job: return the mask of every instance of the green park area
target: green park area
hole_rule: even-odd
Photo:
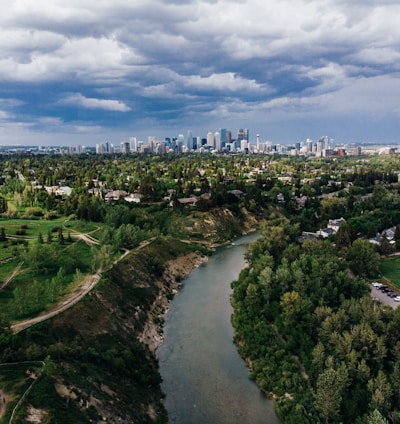
[[[390,285],[400,290],[400,256],[393,256],[388,258],[382,259],[380,263],[380,270],[381,274],[385,280],[390,282]]]
[[[0,222],[0,227],[3,237],[0,243],[0,286],[1,314],[3,318],[10,322],[24,318],[29,318],[47,310],[56,304],[79,286],[87,274],[92,274],[98,269],[106,266],[106,262],[119,255],[118,251],[111,252],[105,247],[99,247],[98,240],[101,236],[102,225],[75,220],[58,219],[49,221],[45,219],[12,219],[2,218]]]

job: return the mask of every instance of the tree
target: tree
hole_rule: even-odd
[[[64,237],[63,232],[61,227],[59,227],[58,230],[58,243],[62,245],[64,244]]]
[[[380,250],[381,254],[385,255],[391,252],[392,250],[392,248],[386,234],[386,232],[383,233],[382,241],[380,246]]]
[[[316,386],[315,401],[315,406],[322,416],[326,423],[339,415],[342,397],[347,381],[347,373],[344,369],[336,370],[330,367],[326,369],[323,373],[319,375]]]
[[[39,244],[43,244],[44,243],[43,236],[41,232],[39,232],[38,235],[38,242]]]
[[[6,237],[5,228],[3,227],[1,227],[0,232],[0,241],[6,241]]]
[[[348,249],[347,260],[349,261],[350,269],[358,275],[365,277],[373,277],[378,273],[379,269],[380,256],[375,247],[368,240],[358,239],[353,242],[352,246]]]
[[[368,417],[367,424],[389,424],[389,421],[376,409],[374,409],[370,414]]]
[[[7,200],[0,196],[0,213],[4,213],[7,212],[8,209]]]
[[[372,395],[371,404],[371,408],[387,411],[389,411],[391,406],[391,399],[393,392],[390,384],[386,376],[383,371],[379,370],[376,378],[372,379],[368,381],[368,388]]]

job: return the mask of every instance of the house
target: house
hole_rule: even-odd
[[[144,196],[138,193],[132,193],[130,194],[123,199],[126,201],[132,203],[140,203],[141,199]]]
[[[227,193],[232,194],[237,197],[241,197],[245,194],[240,190],[236,189],[232,190],[228,190]]]
[[[181,204],[185,206],[195,206],[198,200],[197,197],[193,196],[193,197],[186,198],[182,198],[178,199],[178,202]]]
[[[341,219],[330,219],[328,223],[327,228],[330,228],[334,230],[336,234],[339,230],[339,228],[347,221],[343,218],[339,218]]]
[[[392,227],[385,230],[381,233],[377,233],[375,237],[368,239],[369,242],[376,245],[381,246],[385,236],[390,245],[395,245],[396,242],[395,237],[395,227]]]
[[[301,236],[298,237],[298,242],[301,243],[302,243],[306,240],[311,239],[315,239],[319,237],[319,234],[317,233],[307,232],[303,231]]]
[[[68,186],[61,186],[63,187],[57,186],[46,186],[44,187],[48,194],[54,194],[57,196],[70,196],[72,191],[72,188]],[[42,186],[37,186],[34,188],[39,188]]]
[[[122,190],[112,190],[108,192],[107,192],[104,197],[105,201],[109,202],[114,201],[116,201],[120,199],[124,199],[127,195],[128,194],[126,191]]]
[[[328,237],[336,234],[336,231],[331,228],[324,228],[326,229],[321,229],[318,231],[317,232],[318,235],[324,239],[328,238]]]
[[[309,197],[304,195],[300,197],[296,197],[295,199],[298,209],[300,209],[304,208]]]

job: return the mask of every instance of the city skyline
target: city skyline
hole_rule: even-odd
[[[0,6],[0,145],[95,145],[107,141],[116,144],[133,136],[146,141],[149,134],[161,140],[191,131],[194,136],[227,127],[234,132],[241,128],[251,128],[250,142],[255,142],[255,135],[260,133],[260,140],[280,145],[319,138],[327,133],[339,143],[399,143],[399,82],[400,30],[396,21],[400,7],[394,0],[331,0],[321,3],[302,0],[243,1],[231,0],[160,0],[142,1],[44,0],[30,5],[22,0],[4,0]]]

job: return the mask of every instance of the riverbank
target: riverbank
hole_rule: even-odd
[[[163,324],[165,315],[168,311],[169,304],[175,294],[176,295],[182,283],[191,273],[195,269],[207,261],[209,257],[195,251],[168,261],[165,265],[165,270],[163,274],[163,278],[157,282],[159,289],[159,295],[148,312],[146,321],[142,332],[138,339],[147,345],[150,351],[154,354],[163,341]]]
[[[150,351],[154,354],[163,342],[163,326],[165,315],[168,311],[170,301],[178,292],[184,280],[188,278],[192,271],[207,261],[209,257],[197,251],[193,251],[186,255],[178,257],[165,263],[165,270],[162,277],[157,283],[159,290],[159,295],[149,311],[143,330],[139,338],[140,341],[147,345]],[[222,243],[204,243],[208,249],[214,252],[216,248],[232,243],[232,240],[228,240]],[[241,236],[248,235],[256,231],[256,228],[248,226]],[[251,221],[252,225],[255,222]]]

